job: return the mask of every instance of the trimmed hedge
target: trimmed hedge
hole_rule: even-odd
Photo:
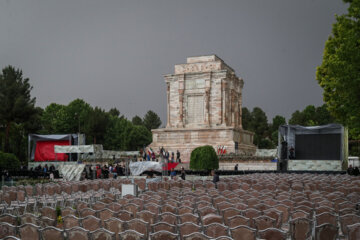
[[[3,170],[19,170],[20,168],[20,162],[17,157],[13,154],[9,153],[6,153],[0,152],[0,169]]]
[[[198,147],[192,151],[190,159],[190,169],[197,170],[209,170],[218,169],[219,167],[219,160],[217,155],[213,147],[208,145],[204,146]]]

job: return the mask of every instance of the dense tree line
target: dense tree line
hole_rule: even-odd
[[[146,145],[150,144],[152,139],[151,130],[160,127],[161,121],[158,115],[152,111],[148,111],[143,118],[136,116],[130,121],[123,116],[118,109],[114,108],[107,111],[99,107],[93,107],[81,99],[75,99],[67,105],[52,103],[43,109],[35,106],[36,99],[31,96],[32,87],[29,83],[29,78],[23,78],[22,71],[11,66],[4,68],[0,74],[0,151],[12,153],[16,155],[20,160],[25,161],[27,156],[27,139],[29,133],[48,134],[83,133],[86,135],[86,144],[102,144],[104,149],[115,150],[137,150]]]
[[[121,115],[119,109],[113,108],[106,112],[105,110],[98,107],[94,108],[81,99],[77,99],[66,105],[62,105],[54,103],[47,106],[44,110],[41,117],[42,128],[37,132],[44,134],[69,133],[75,133],[80,132],[86,134],[86,144],[102,144],[104,149],[115,150],[137,150],[145,145],[151,144],[151,129],[157,128],[161,125],[161,121],[154,121],[151,126],[143,124],[146,122],[152,122],[152,118],[161,119],[153,112],[149,110],[142,120],[140,117],[141,122],[137,125],[133,123],[122,115]]]

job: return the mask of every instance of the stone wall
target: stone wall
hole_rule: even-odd
[[[235,165],[238,164],[238,170],[241,171],[255,170],[262,171],[276,171],[277,169],[277,163],[275,163],[268,161],[243,161],[239,162],[220,162],[219,165],[219,170],[234,170]]]
[[[289,160],[288,163],[288,170],[291,171],[341,171],[342,169],[342,162],[339,160]]]

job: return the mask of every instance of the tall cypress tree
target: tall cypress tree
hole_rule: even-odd
[[[4,151],[7,152],[9,151],[9,140],[11,125],[14,123],[20,124],[25,123],[36,113],[35,104],[36,99],[31,97],[30,93],[32,89],[28,78],[23,78],[22,71],[11,66],[7,66],[2,70],[2,74],[0,74],[0,123],[4,125],[5,131]]]

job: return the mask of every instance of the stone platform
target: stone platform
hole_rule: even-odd
[[[276,171],[277,169],[277,163],[271,162],[256,162],[250,161],[248,162],[239,162],[238,165],[238,170],[241,171],[247,171],[251,170],[260,171]],[[219,170],[234,170],[236,163],[220,162],[219,163]],[[181,163],[174,169],[176,170],[180,170],[182,166],[186,170],[190,169],[189,167],[189,163]]]
[[[224,146],[227,152],[238,152],[249,155],[254,154],[256,149],[252,142],[253,133],[242,129],[237,129],[230,127],[212,127],[208,128],[168,128],[152,130],[153,137],[153,141],[150,146],[153,150],[163,147],[168,151],[176,153],[178,149],[181,154],[181,159],[184,163],[190,161],[190,155],[193,149],[200,146],[209,145],[213,146],[215,150],[220,146]]]

